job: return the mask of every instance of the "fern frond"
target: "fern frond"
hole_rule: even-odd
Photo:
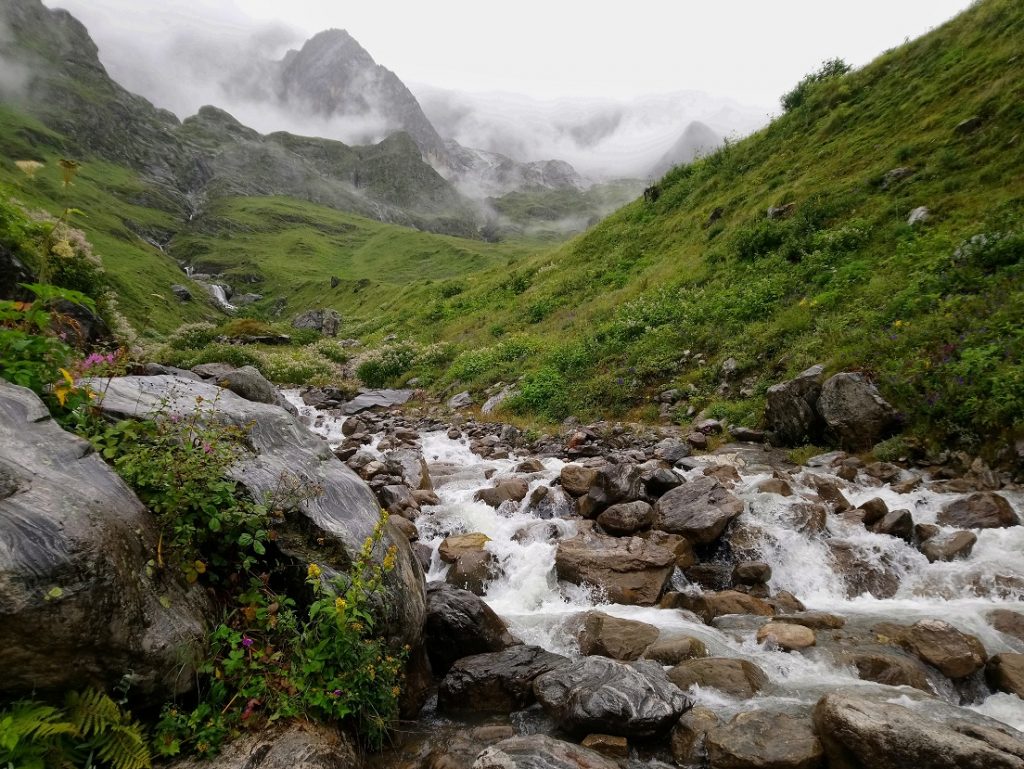
[[[111,698],[99,690],[92,689],[81,693],[72,691],[67,694],[65,702],[65,708],[68,720],[75,725],[83,737],[101,733],[114,726],[120,725],[122,717],[119,707]]]
[[[112,769],[151,769],[152,764],[150,752],[141,727],[138,723],[129,723],[112,726],[97,742],[97,750],[100,758],[111,765]]]
[[[73,724],[63,720],[63,714],[56,708],[43,704],[31,702],[15,704],[5,720],[6,731],[17,740],[33,737],[39,739],[62,735],[74,735],[79,732]]]

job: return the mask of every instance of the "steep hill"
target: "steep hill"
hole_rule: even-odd
[[[526,374],[516,408],[554,418],[575,414],[610,413],[657,417],[653,394],[670,387],[694,387],[693,406],[736,423],[758,423],[766,387],[819,361],[831,370],[857,368],[868,372],[903,413],[910,427],[947,445],[983,444],[1000,435],[1019,434],[1024,424],[1024,135],[1024,5],[1014,0],[984,0],[951,22],[847,75],[801,85],[802,103],[757,134],[668,174],[647,199],[638,200],[565,246],[509,269],[475,275],[455,296],[428,286],[410,286],[400,313],[364,315],[363,331],[402,332],[424,341],[455,340],[465,351],[440,378],[480,386]],[[730,357],[738,362],[739,380],[723,385],[720,364]],[[924,206],[928,216],[912,225],[911,212]]]

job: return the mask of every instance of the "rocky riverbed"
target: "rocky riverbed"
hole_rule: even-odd
[[[379,393],[373,409],[345,415],[327,392],[285,393],[309,425],[370,485],[409,538],[428,579],[427,648],[438,688],[383,766],[581,765],[628,761],[662,761],[684,766],[757,767],[1024,766],[1024,610],[1024,526],[1020,526],[1024,497],[1017,487],[976,460],[960,458],[961,468],[896,466],[834,451],[794,466],[785,453],[753,442],[727,444],[693,457],[689,435],[604,424],[568,427],[560,436],[527,443],[516,428],[456,415],[389,409]],[[712,437],[722,426],[709,421],[697,429]]]

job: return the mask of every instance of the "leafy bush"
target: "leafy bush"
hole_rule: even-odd
[[[409,370],[416,358],[416,349],[412,345],[404,344],[395,344],[384,348],[362,362],[356,369],[356,376],[369,387],[376,388],[384,387],[392,383]]]
[[[194,350],[203,348],[212,342],[218,335],[216,326],[208,322],[201,322],[197,323],[185,324],[178,327],[167,339],[167,345],[173,350]]]
[[[265,336],[272,335],[276,333],[271,325],[261,320],[250,318],[235,318],[224,324],[219,330],[221,335],[233,338],[237,338],[251,336]]]
[[[131,719],[131,715],[102,692],[93,690],[80,693],[68,692],[61,708],[35,701],[20,701],[0,711],[0,766],[21,769],[79,768],[84,769],[148,769],[152,764],[148,744],[141,726]]]
[[[790,91],[781,97],[781,103],[785,112],[789,112],[805,103],[807,97],[817,84],[843,76],[851,70],[850,66],[841,59],[835,58],[823,62],[820,68],[814,72],[807,75]]]
[[[569,413],[569,400],[566,380],[555,368],[545,367],[526,376],[521,383],[518,393],[508,399],[504,407],[516,414],[534,413],[554,421],[564,419]]]

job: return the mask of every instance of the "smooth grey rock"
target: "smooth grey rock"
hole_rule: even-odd
[[[692,706],[692,702],[667,677],[661,665],[646,660],[624,663],[601,657],[592,656],[539,676],[534,683],[534,692],[547,713],[565,730],[577,733],[601,733],[631,737],[644,737],[657,735],[667,731],[682,714]]]
[[[709,544],[720,537],[729,523],[744,511],[744,502],[725,489],[714,477],[702,476],[669,491],[658,500],[654,509],[654,528],[671,533],[682,535],[694,543]]]
[[[507,385],[494,395],[487,399],[481,408],[481,412],[486,415],[489,415],[496,411],[504,402],[517,393],[517,388],[513,385]]]
[[[299,329],[315,330],[320,332],[325,336],[337,336],[341,320],[341,316],[334,310],[321,308],[310,310],[299,315],[292,322],[293,327]]]
[[[817,407],[830,433],[834,435],[845,450],[867,450],[880,440],[891,434],[897,423],[897,413],[889,403],[883,399],[876,387],[861,374],[845,372],[829,378],[823,385]]]
[[[503,650],[517,643],[504,622],[482,599],[472,593],[441,582],[430,582],[427,588],[427,613],[425,627],[425,645],[435,674],[444,674],[456,660],[467,656]]]
[[[611,537],[583,530],[576,537],[559,542],[556,553],[556,571],[559,579],[579,585],[592,585],[603,589],[611,602],[644,605],[655,604],[665,589],[675,567],[676,554],[670,550],[638,537],[626,538]]]
[[[208,409],[203,418],[246,430],[255,453],[246,456],[230,469],[230,476],[258,500],[278,490],[282,479],[297,478],[318,485],[321,495],[300,501],[281,524],[275,546],[303,572],[309,563],[319,563],[327,579],[347,568],[374,530],[381,512],[373,492],[355,473],[334,456],[326,442],[313,435],[296,418],[277,406],[249,401],[213,385],[165,376],[153,377],[124,377],[94,382],[94,389],[100,394],[94,403],[104,412],[123,418],[149,418],[157,415],[187,417],[195,413],[197,396],[201,396]],[[424,576],[404,534],[388,525],[383,545],[397,547],[396,567],[385,578],[386,599],[379,606],[378,626],[394,643],[416,645],[420,642],[425,613]]]
[[[793,379],[770,387],[766,395],[765,422],[768,434],[773,443],[786,446],[796,446],[806,443],[812,443],[819,438],[824,425],[816,409],[816,404],[821,391],[821,383],[824,367],[819,364],[809,368]]]
[[[463,391],[450,398],[447,403],[447,407],[450,409],[457,410],[467,408],[473,404],[473,396],[467,391]]]
[[[265,378],[255,367],[249,365],[234,369],[214,378],[217,385],[233,392],[240,397],[251,401],[268,404],[277,404],[280,397],[276,387]]]
[[[128,487],[83,439],[61,430],[34,392],[0,381],[0,564],[0,640],[5,672],[0,681],[0,693],[9,697],[60,692],[100,683],[113,689],[129,674],[132,696],[151,704],[191,689],[194,681],[194,664],[203,652],[207,625],[215,615],[202,589],[184,589],[166,573],[149,574],[146,564],[158,550],[154,519]]]
[[[375,408],[389,408],[402,405],[409,401],[413,395],[413,391],[406,389],[380,389],[376,390],[364,390],[342,407],[342,414],[351,415]]]
[[[618,763],[594,751],[576,744],[563,741],[539,734],[532,734],[509,738],[485,749],[477,758],[471,769],[619,769]]]
[[[194,298],[191,292],[186,286],[179,284],[172,284],[170,287],[171,292],[182,302],[190,301]]]
[[[907,220],[907,224],[912,227],[918,224],[923,223],[929,220],[931,215],[929,208],[925,206],[920,206],[913,209],[910,213]]]
[[[532,682],[540,675],[569,664],[568,658],[547,651],[537,646],[517,645],[499,652],[485,653],[462,658],[456,661],[445,676],[438,690],[438,708],[445,712],[495,712],[508,713],[528,707],[535,702]]]

